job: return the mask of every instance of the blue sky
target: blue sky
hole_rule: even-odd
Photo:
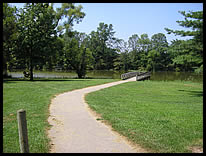
[[[126,41],[134,34],[138,34],[139,36],[144,33],[148,33],[149,39],[153,35],[157,33],[163,33],[166,35],[168,42],[174,39],[188,39],[186,38],[181,38],[172,34],[167,34],[164,28],[169,28],[175,30],[189,30],[178,25],[177,20],[184,20],[184,17],[177,11],[196,11],[203,10],[203,3],[77,3],[74,5],[82,5],[83,9],[82,11],[86,13],[86,15],[80,24],[74,24],[73,30],[76,30],[80,32],[84,32],[88,34],[92,31],[96,31],[98,26],[100,22],[104,22],[106,24],[112,24],[115,32],[115,37],[123,39]],[[61,5],[60,3],[56,3],[53,7],[60,7]],[[22,8],[23,4],[13,3],[12,5],[21,6]]]

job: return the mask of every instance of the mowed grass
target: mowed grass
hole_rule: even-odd
[[[26,110],[27,125],[28,133],[29,148],[31,153],[47,153],[49,150],[49,140],[46,133],[49,127],[48,121],[47,121],[49,114],[49,105],[51,100],[54,95],[73,90],[106,83],[117,81],[112,79],[52,79],[46,80],[42,80],[32,81],[34,82],[26,81],[4,81],[3,84],[3,153],[20,153],[18,130],[17,119],[17,110],[22,109]]]
[[[190,82],[178,81],[139,81],[137,82],[130,82],[122,84],[91,93],[86,96],[86,100],[91,108],[101,115],[102,119],[107,121],[116,130],[121,134],[127,137],[132,141],[151,151],[159,153],[171,153],[192,152],[191,147],[203,148],[203,84]]]

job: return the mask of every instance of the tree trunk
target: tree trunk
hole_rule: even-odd
[[[7,67],[7,63],[5,57],[3,60],[3,77],[8,77]]]
[[[8,73],[7,69],[8,71],[7,62],[7,56],[9,55],[6,55],[6,51],[4,49],[3,51],[3,77],[8,77]],[[9,52],[9,46],[8,48],[8,52],[7,53]]]
[[[84,78],[86,74],[86,65],[85,61],[86,53],[86,47],[83,52],[81,66],[80,64],[80,69],[77,69],[78,78]]]
[[[32,45],[30,49],[31,50],[30,53],[30,81],[33,81],[33,61],[32,58],[33,60],[32,56],[33,58],[32,53]]]
[[[33,67],[31,62],[30,67],[30,81],[33,81]]]
[[[80,80],[82,77],[82,75],[80,71],[77,71],[78,77]]]
[[[153,73],[155,73],[155,63],[153,63]]]
[[[32,41],[33,37],[31,32],[31,36],[30,41],[31,42],[30,45],[30,81],[33,81],[33,42]],[[32,9],[34,7],[34,3],[32,3]],[[31,29],[30,27],[29,29]],[[32,16],[33,18],[33,15]],[[33,20],[33,19],[32,18],[32,20]]]

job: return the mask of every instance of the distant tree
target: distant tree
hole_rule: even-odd
[[[153,70],[154,73],[156,70],[156,68],[159,62],[160,52],[157,52],[159,51],[152,49],[154,50],[149,51],[147,58],[148,58],[147,65],[147,70]]]
[[[128,42],[123,41],[125,40],[120,40],[121,44],[120,42],[121,46],[119,50],[118,48],[119,54],[118,56],[115,60],[115,68],[119,70],[129,71],[128,70],[130,69],[131,65],[130,66],[131,62],[131,61],[129,57],[129,47]]]
[[[140,53],[141,51],[140,56],[140,69],[145,69],[147,66],[147,56],[149,52],[151,49],[151,42],[147,34],[142,34],[140,37],[139,41],[140,47]]]
[[[168,47],[168,44],[165,34],[161,33],[157,33],[159,34],[154,34],[151,38],[151,46],[152,50],[154,50],[160,53],[159,57],[155,60],[157,61],[156,66],[157,70],[163,70],[167,67],[168,61],[168,55],[167,51]]]
[[[75,70],[78,76],[78,78],[84,78],[86,74],[86,70],[88,66],[92,63],[93,59],[91,51],[87,48],[86,41],[86,34],[82,33],[79,33],[75,31],[74,34],[74,36],[72,38],[68,36],[67,32],[64,37],[64,43],[65,41],[64,47],[65,59],[72,68],[73,69]]]
[[[147,57],[148,53],[151,48],[151,43],[150,39],[149,39],[147,34],[144,34],[140,35],[140,37],[136,34],[135,34],[131,36],[128,41],[130,50],[130,52],[131,66],[132,69],[139,69],[141,70],[146,68],[147,64]]]
[[[113,58],[115,57],[115,50],[111,47],[114,46],[110,43],[113,43],[116,38],[114,37],[114,33],[112,24],[104,24],[102,21],[97,28],[97,32],[93,31],[90,33],[90,41],[89,46],[92,52],[93,56],[95,60],[94,68],[98,70],[99,69],[108,69],[113,68],[113,65],[110,63],[113,62]]]
[[[128,41],[129,47],[131,50],[132,51],[140,51],[140,47],[139,43],[140,45],[139,41],[140,39],[138,35],[136,34],[132,35],[131,38],[130,36]]]
[[[129,38],[128,43],[130,51],[130,55],[129,53],[131,61],[131,65],[132,69],[138,69],[139,66],[141,66],[140,63],[141,58],[140,53],[140,45],[139,41],[140,39],[138,35],[136,34],[135,34],[130,37]]]
[[[63,53],[64,41],[62,37],[55,37],[54,39],[53,37],[53,42],[49,44],[50,48],[49,50],[48,48],[48,53],[50,54],[46,56],[42,59],[44,60],[43,63],[37,61],[36,66],[42,67],[39,69],[52,70],[56,67],[56,66],[61,67],[63,68],[64,64],[64,57]]]

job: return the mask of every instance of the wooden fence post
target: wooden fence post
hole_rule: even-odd
[[[22,109],[20,110],[18,110],[17,113],[18,126],[19,136],[19,140],[21,153],[29,153],[28,137],[27,130],[26,114],[26,111]]]

